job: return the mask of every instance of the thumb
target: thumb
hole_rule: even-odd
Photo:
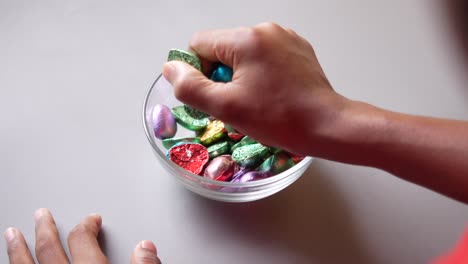
[[[161,264],[161,262],[157,256],[157,251],[155,246],[151,241],[145,240],[139,243],[135,248],[132,254],[131,260],[131,264]]]
[[[224,115],[228,100],[233,100],[232,89],[229,89],[230,83],[213,82],[192,66],[186,63],[179,61],[170,61],[165,64],[163,70],[163,76],[170,82],[174,89],[175,97],[179,100],[195,108],[219,118],[220,118]]]

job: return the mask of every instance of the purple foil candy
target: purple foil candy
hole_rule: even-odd
[[[161,104],[157,104],[153,109],[152,114],[152,123],[155,137],[159,139],[164,139],[173,137],[177,131],[177,125],[174,117],[172,113],[170,108],[166,106]]]
[[[234,181],[235,179],[240,177],[246,173],[250,171],[250,169],[249,168],[238,166],[237,163],[234,170],[234,174],[231,181]]]
[[[267,178],[272,175],[271,174],[266,172],[252,171],[250,171],[238,177],[234,178],[231,182],[233,182],[240,183],[253,181]]]

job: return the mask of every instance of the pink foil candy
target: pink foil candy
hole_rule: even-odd
[[[235,165],[235,164],[230,155],[223,155],[213,159],[207,166],[204,171],[204,177],[206,177],[214,180],[223,181],[229,181],[232,177],[234,173]]]

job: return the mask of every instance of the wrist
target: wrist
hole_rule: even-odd
[[[311,144],[310,148],[312,152],[310,155],[327,159],[348,163],[370,166],[376,166],[375,150],[382,141],[389,123],[388,112],[368,104],[358,101],[354,101],[338,95],[329,106],[331,109],[313,130],[315,141]]]

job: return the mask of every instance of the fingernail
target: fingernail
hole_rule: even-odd
[[[174,75],[176,70],[173,64],[169,62],[165,64],[163,68],[163,75],[166,80],[171,81]]]
[[[100,214],[96,213],[92,213],[91,215],[90,213],[90,216],[96,218],[96,222],[99,228],[101,228],[102,224],[102,216]]]
[[[11,227],[7,229],[6,230],[4,234],[4,237],[7,243],[7,244],[13,241],[14,239],[15,241],[16,235],[16,230],[13,228]]]
[[[149,250],[156,254],[157,252],[155,245],[150,241],[146,240],[145,240],[141,242],[140,243],[140,247],[144,249]]]
[[[37,224],[40,219],[48,212],[48,209],[44,208],[40,208],[36,210],[34,214],[34,220],[36,224]]]

